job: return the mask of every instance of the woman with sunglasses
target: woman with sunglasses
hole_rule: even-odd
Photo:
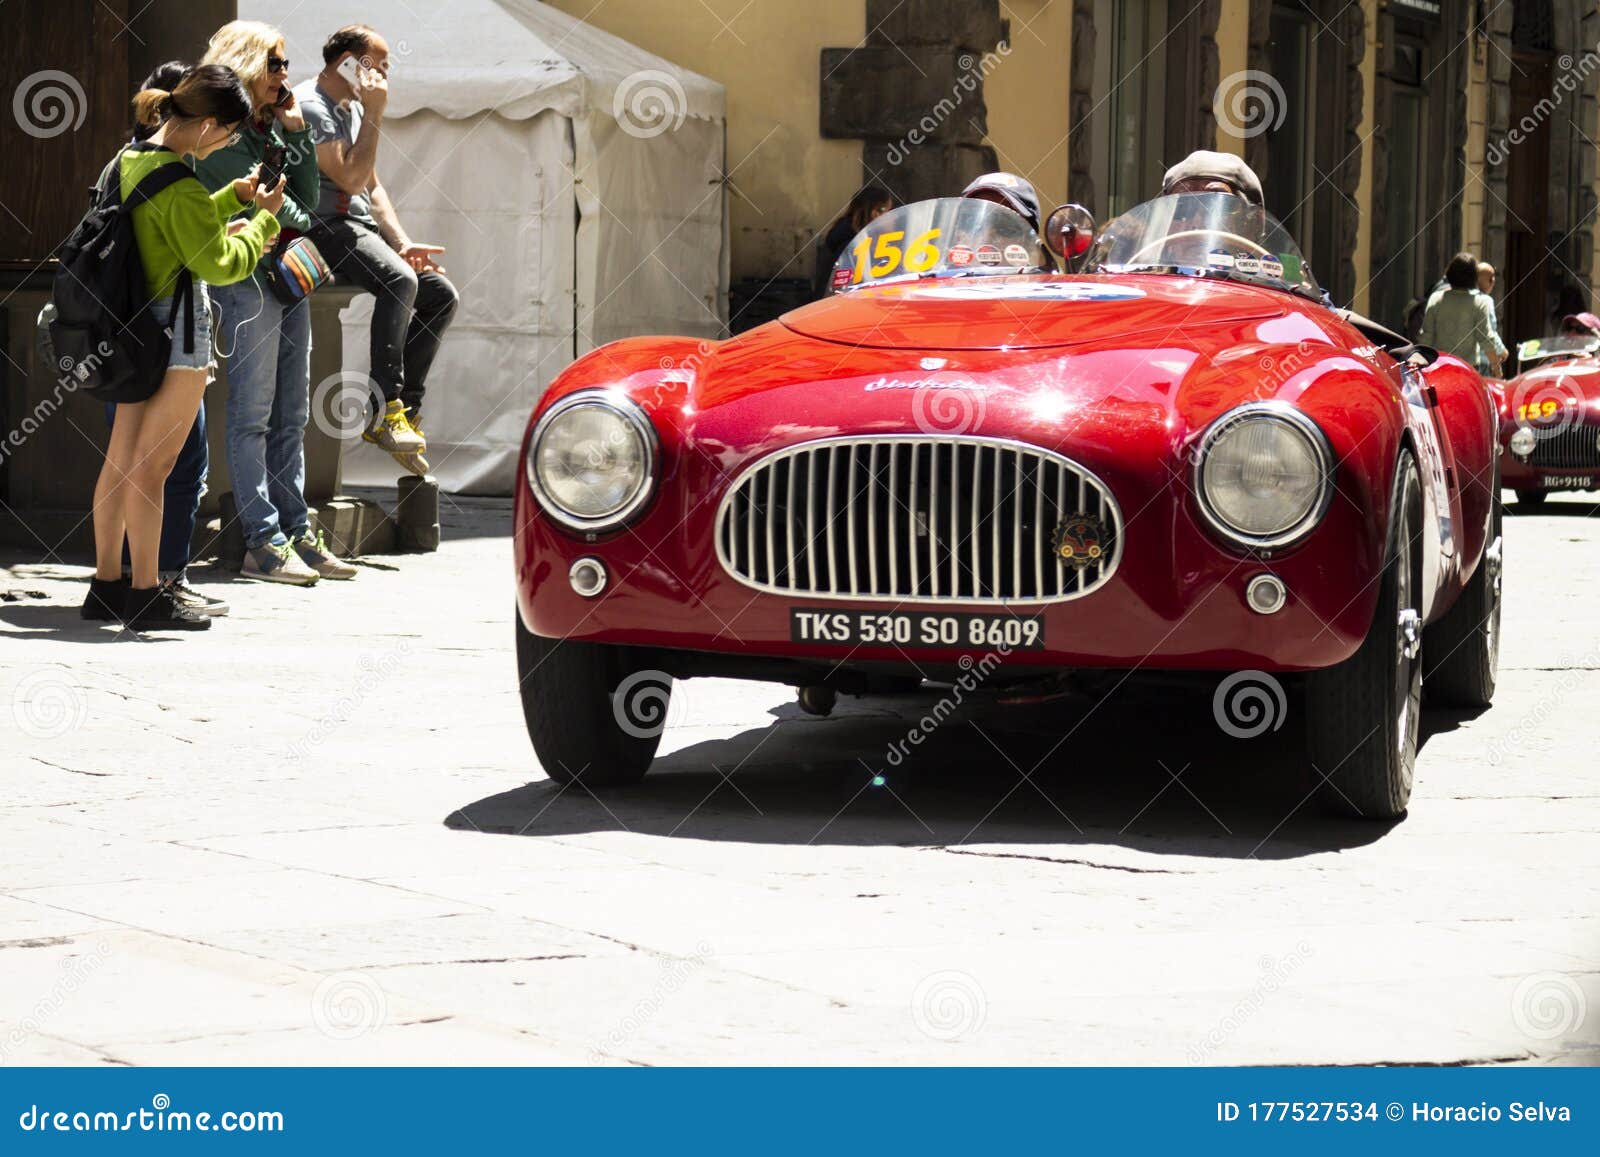
[[[242,177],[210,195],[199,182],[182,178],[131,210],[131,221],[152,310],[170,317],[186,269],[193,277],[188,316],[178,311],[167,371],[149,399],[119,405],[94,498],[96,573],[82,612],[89,619],[120,619],[135,628],[208,629],[211,618],[183,604],[158,579],[164,484],[195,420],[210,373],[210,332],[205,283],[224,285],[248,276],[278,228],[273,212],[282,202],[281,180],[275,189],[262,188],[254,175]],[[143,178],[165,165],[180,165],[188,155],[200,160],[226,145],[250,108],[239,78],[221,66],[200,66],[186,71],[172,89],[145,88],[134,97],[135,120],[155,131],[123,150],[117,161],[122,197],[128,197]],[[225,220],[252,200],[265,212],[232,236]],[[131,583],[123,582],[121,562],[125,538],[131,560]]]
[[[226,454],[246,552],[242,574],[252,578],[310,586],[322,578],[349,579],[357,570],[328,551],[321,535],[312,535],[304,487],[304,433],[309,411],[310,337],[309,303],[305,298],[288,305],[277,297],[259,268],[254,276],[217,291],[220,351],[228,363]],[[249,93],[251,111],[235,142],[197,165],[200,180],[214,190],[255,169],[270,148],[283,150],[286,195],[277,215],[287,234],[303,231],[311,224],[307,207],[316,205],[320,190],[315,146],[288,81],[289,66],[283,35],[270,25],[241,19],[222,26],[211,39],[204,61],[229,66],[241,77]]]

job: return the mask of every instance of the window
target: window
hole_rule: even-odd
[[[1095,8],[1096,52],[1093,90],[1097,101],[1091,127],[1095,151],[1094,180],[1103,201],[1103,218],[1111,218],[1158,194],[1165,167],[1179,158],[1163,157],[1167,70],[1167,0],[1097,0]]]

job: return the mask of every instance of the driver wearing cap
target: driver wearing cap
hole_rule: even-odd
[[[1039,198],[1033,184],[1025,179],[1008,172],[993,172],[979,177],[970,183],[962,193],[962,197],[989,201],[1012,210],[1024,218],[1037,235],[1040,224]]]
[[[1588,338],[1593,337],[1600,337],[1600,318],[1590,312],[1581,312],[1565,316],[1562,321],[1561,328],[1561,334]]]
[[[1231,154],[1207,150],[1196,150],[1168,170],[1164,176],[1162,194],[1222,192],[1240,197],[1257,207],[1264,207],[1264,193],[1259,177],[1243,160]]]

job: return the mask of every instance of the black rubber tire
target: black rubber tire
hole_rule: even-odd
[[[1524,491],[1516,491],[1517,503],[1519,507],[1537,507],[1544,504],[1548,496],[1548,492],[1540,491],[1522,490]]]
[[[1400,620],[1402,584],[1409,590],[1407,600],[1414,610],[1420,607],[1421,488],[1417,467],[1409,451],[1403,451],[1398,464],[1390,524],[1389,560],[1382,576],[1380,593],[1368,635],[1356,653],[1345,662],[1310,674],[1306,680],[1307,735],[1310,759],[1324,809],[1340,814],[1373,820],[1388,820],[1403,816],[1411,794],[1419,732],[1422,656],[1402,657]],[[1410,579],[1401,580],[1403,567]]]
[[[591,788],[636,784],[645,776],[657,751],[670,697],[672,678],[662,672],[637,669],[625,661],[626,652],[616,647],[542,637],[529,632],[514,611],[520,695],[527,729],[539,762],[550,778],[561,784],[578,783]]]
[[[1451,610],[1425,632],[1424,652],[1429,657],[1423,685],[1429,704],[1456,708],[1480,708],[1489,706],[1495,692],[1499,650],[1501,609],[1500,554],[1502,547],[1502,504],[1496,491],[1485,553],[1473,576]]]

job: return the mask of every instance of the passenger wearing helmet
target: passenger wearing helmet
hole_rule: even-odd
[[[989,201],[1012,210],[1024,218],[1037,235],[1040,227],[1040,216],[1038,195],[1032,183],[1009,172],[995,172],[981,176],[970,183],[962,193],[962,197]]]
[[[1566,335],[1584,337],[1600,337],[1600,317],[1587,311],[1568,315],[1563,318],[1561,326],[1561,334]]]

